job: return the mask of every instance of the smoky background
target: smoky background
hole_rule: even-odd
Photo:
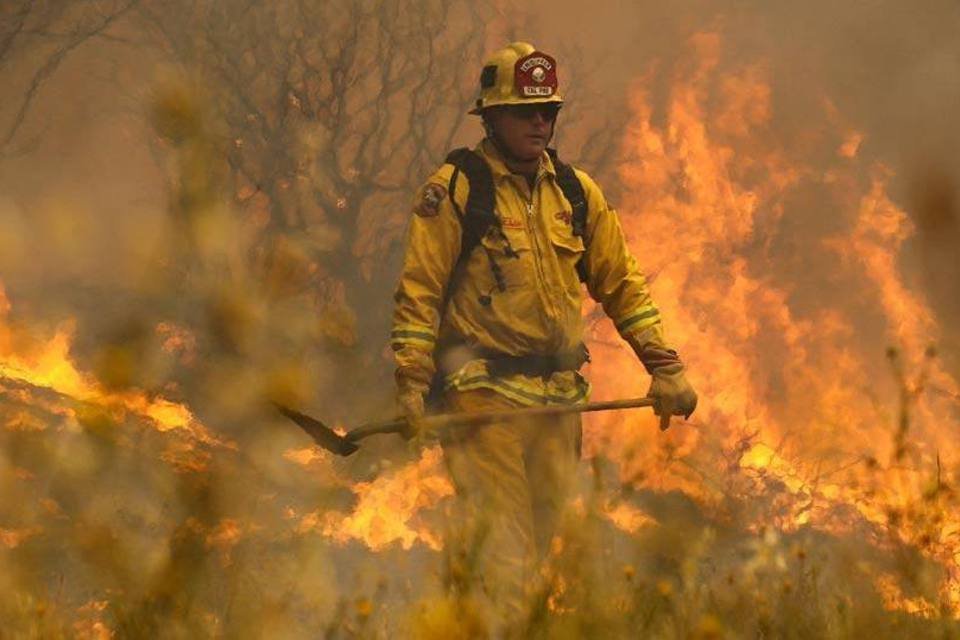
[[[716,33],[722,44],[704,83],[706,111],[720,118],[727,74],[754,73],[769,85],[769,115],[754,139],[787,150],[794,161],[827,172],[837,159],[836,130],[857,133],[850,184],[866,183],[878,163],[890,169],[889,194],[916,226],[898,260],[905,279],[937,313],[939,359],[959,375],[957,146],[960,141],[960,8],[954,1],[769,4],[762,2],[369,2],[137,2],[7,3],[0,11],[0,297],[8,351],[35,352],[58,328],[72,335],[69,356],[108,391],[137,390],[186,405],[222,444],[196,441],[182,458],[143,455],[170,449],[178,431],[156,433],[145,418],[90,409],[65,418],[56,408],[75,401],[57,395],[27,404],[5,386],[4,412],[51,425],[41,433],[7,430],[3,456],[8,488],[0,525],[11,530],[43,529],[6,558],[12,588],[46,601],[67,575],[62,618],[71,621],[89,593],[124,585],[129,597],[112,611],[114,627],[204,602],[219,621],[186,618],[181,630],[293,628],[328,622],[337,610],[360,627],[371,622],[353,597],[375,599],[385,580],[409,601],[443,583],[436,558],[421,545],[369,554],[367,547],[318,545],[324,512],[350,512],[357,485],[420,457],[384,439],[341,464],[310,456],[304,436],[273,416],[266,399],[283,399],[346,427],[392,413],[389,315],[413,193],[451,148],[476,143],[481,127],[467,115],[484,57],[513,39],[527,40],[556,56],[565,99],[555,139],[562,157],[592,173],[615,205],[626,197],[621,164],[638,88],[650,95],[653,125],[670,128],[667,104],[678,77],[692,72],[689,41],[699,33]],[[778,280],[790,282],[791,305],[811,318],[820,306],[841,305],[857,317],[854,347],[885,371],[886,328],[856,278],[845,277],[819,243],[853,222],[832,196],[813,183],[792,193],[778,215],[758,214],[755,241],[738,248]],[[693,507],[654,497],[685,526],[703,517]],[[260,583],[268,578],[285,586],[263,609]],[[379,624],[386,628],[407,618],[405,607],[395,603]],[[423,490],[422,503],[436,505],[448,492]],[[719,140],[736,126],[707,120]],[[112,567],[108,578],[86,576],[102,565]],[[42,482],[14,480],[22,468]],[[640,393],[646,380],[637,364],[633,370]],[[643,211],[621,211],[640,223]],[[171,458],[188,471],[169,472]],[[616,471],[599,471],[612,484]]]

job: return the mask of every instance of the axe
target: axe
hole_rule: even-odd
[[[506,419],[528,418],[653,406],[656,402],[654,397],[635,398],[570,405],[550,405],[486,412],[443,414],[422,417],[422,424],[425,429],[434,431],[455,425],[472,425]],[[357,451],[359,441],[376,434],[402,433],[407,426],[407,419],[401,418],[362,425],[342,435],[336,432],[317,419],[284,406],[274,403],[278,410],[308,433],[319,446],[340,456],[348,456]],[[661,416],[661,431],[669,425],[669,417]]]

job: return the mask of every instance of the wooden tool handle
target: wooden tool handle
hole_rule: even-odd
[[[546,405],[487,412],[428,415],[422,419],[423,426],[429,430],[438,430],[449,426],[477,424],[500,420],[613,410],[652,406],[656,400],[650,397],[636,398],[568,405]],[[355,442],[375,434],[400,433],[406,428],[407,422],[405,417],[384,422],[372,423],[355,428],[344,436],[348,441]]]

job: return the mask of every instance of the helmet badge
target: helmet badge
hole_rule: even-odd
[[[514,75],[516,93],[523,98],[550,98],[557,92],[557,84],[556,62],[553,57],[538,51],[534,51],[529,54],[517,60],[515,64]]]

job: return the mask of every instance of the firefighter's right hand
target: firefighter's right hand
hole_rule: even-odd
[[[421,440],[425,434],[422,421],[425,411],[425,402],[424,397],[428,388],[412,382],[398,384],[397,399],[398,409],[406,420],[407,424],[402,434],[407,440]]]

